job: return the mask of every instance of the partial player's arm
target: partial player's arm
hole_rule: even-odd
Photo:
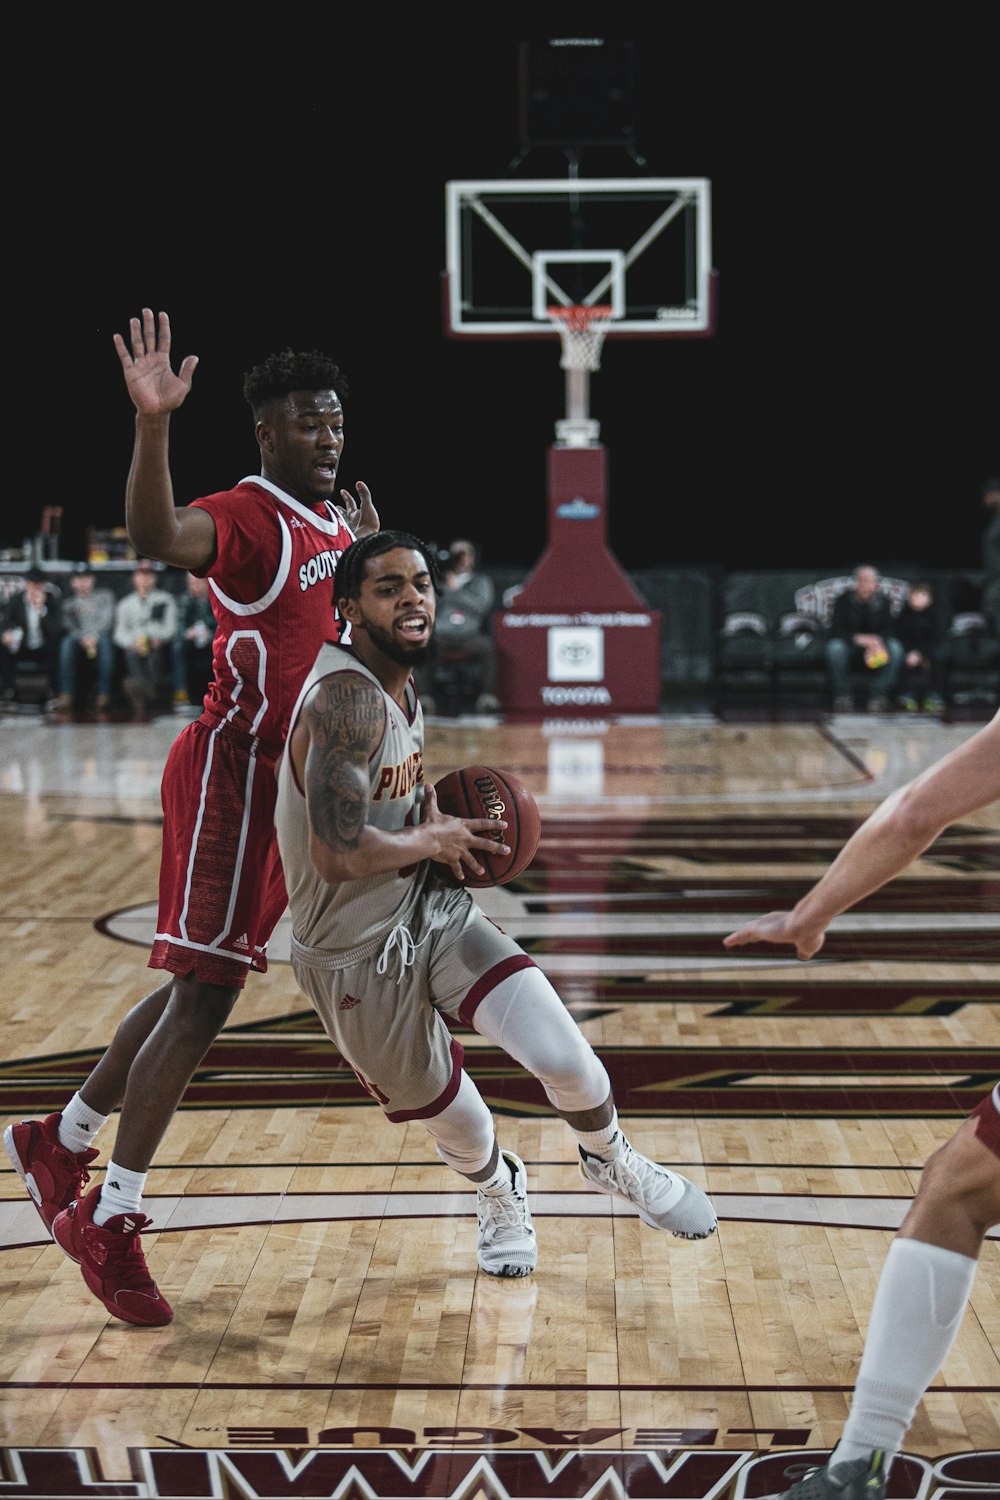
[[[432,787],[426,788],[422,823],[392,833],[372,827],[367,820],[370,801],[369,763],[385,732],[386,707],[382,691],[360,675],[338,672],[317,683],[302,705],[290,747],[305,792],[310,828],[310,855],[317,872],[331,884],[399,869],[426,859],[446,862],[460,879],[464,868],[479,876],[484,872],[473,851],[496,852],[495,831],[508,825],[485,819],[460,819],[439,813]]]
[[[176,508],[168,459],[169,422],[171,413],[181,406],[189,393],[198,356],[187,355],[175,375],[170,363],[170,328],[168,314],[144,308],[140,318],[131,318],[129,342],[116,333],[113,340],[122,365],[127,388],[136,410],[133,456],[126,486],[126,527],[133,546],[141,554],[187,570],[203,570],[214,560],[216,547],[215,523],[202,508]]]
[[[851,837],[822,878],[790,912],[770,912],[725,937],[722,945],[728,949],[758,942],[793,945],[800,960],[811,958],[821,949],[829,922],[904,870],[953,822],[1000,799],[1000,713],[968,740],[903,787],[892,793]]]

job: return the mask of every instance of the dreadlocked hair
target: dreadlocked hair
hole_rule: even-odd
[[[354,541],[340,557],[336,567],[334,581],[334,604],[345,598],[355,598],[359,595],[369,559],[397,548],[413,549],[423,556],[436,594],[441,595],[442,586],[435,553],[424,541],[409,532],[389,529],[383,529]]]
[[[287,350],[273,354],[244,375],[243,393],[256,418],[271,403],[295,391],[312,391],[333,389],[342,400],[350,393],[347,383],[341,375],[339,367],[330,357],[318,350],[304,353]]]

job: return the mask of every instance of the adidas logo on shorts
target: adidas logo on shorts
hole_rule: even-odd
[[[359,999],[350,995],[345,995],[339,1004],[338,1008],[342,1011],[352,1009],[360,1003]]]

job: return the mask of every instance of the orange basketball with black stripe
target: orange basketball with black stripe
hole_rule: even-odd
[[[510,882],[523,872],[535,855],[541,833],[541,816],[533,794],[515,775],[497,768],[480,765],[470,765],[451,771],[434,784],[440,810],[449,815],[465,818],[487,818],[506,821],[508,829],[497,833],[497,844],[507,843],[511,851],[509,855],[474,853],[486,872],[481,878],[469,875],[462,883],[468,887],[483,889]],[[437,866],[445,878],[452,878],[448,866]]]

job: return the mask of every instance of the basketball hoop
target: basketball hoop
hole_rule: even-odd
[[[599,369],[602,346],[612,319],[613,309],[610,305],[547,306],[547,314],[559,333],[562,345],[561,368],[565,370],[581,370],[593,372]]]

